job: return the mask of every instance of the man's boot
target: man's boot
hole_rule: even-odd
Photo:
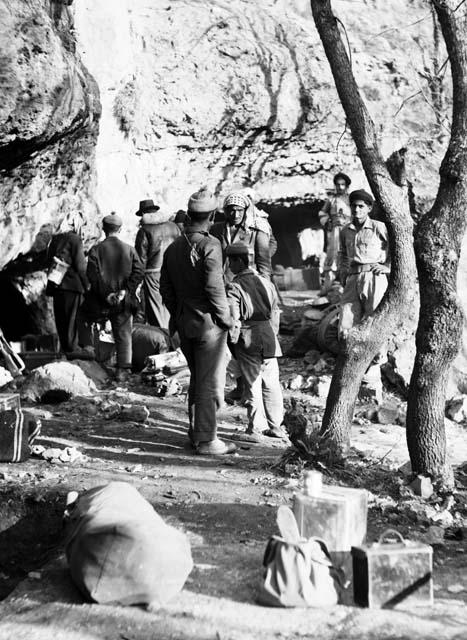
[[[236,387],[228,393],[226,394],[225,399],[228,403],[229,402],[241,401],[243,396],[244,390],[244,382],[242,377],[238,377],[236,380]]]

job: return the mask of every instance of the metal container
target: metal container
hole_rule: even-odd
[[[315,477],[305,476],[305,492],[294,496],[294,512],[300,532],[303,537],[315,537],[323,539],[329,550],[334,566],[343,570],[348,587],[341,595],[340,603],[349,605],[353,604],[352,573],[352,559],[350,551],[353,545],[361,545],[365,542],[367,527],[367,494],[366,490],[327,485],[320,485]]]
[[[327,485],[322,485],[321,490],[318,494],[308,495],[302,493],[294,495],[294,504],[293,509],[301,535],[306,538],[313,537],[322,538],[330,551],[350,551],[352,546],[361,545],[365,540],[367,528],[367,494],[366,490]]]
[[[377,543],[352,548],[354,599],[355,603],[363,607],[376,608],[393,608],[399,604],[410,606],[424,606],[433,604],[432,561],[432,547],[426,544],[405,540],[400,533],[394,530],[386,530]]]

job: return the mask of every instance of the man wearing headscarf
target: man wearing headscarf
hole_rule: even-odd
[[[175,223],[170,221],[171,215],[160,211],[160,207],[154,204],[153,200],[142,200],[136,215],[141,216],[141,224],[136,236],[135,245],[136,250],[144,268],[144,278],[142,286],[142,296],[141,313],[139,319],[153,326],[168,329],[169,314],[162,300],[160,292],[160,272],[164,253],[167,248],[180,233],[179,229]]]
[[[349,197],[352,221],[341,229],[338,262],[341,283],[344,285],[339,322],[339,335],[344,338],[352,327],[365,319],[372,314],[382,299],[387,288],[390,265],[387,228],[384,223],[370,218],[370,214],[374,201],[372,196],[364,190],[352,191]]]
[[[217,438],[217,410],[223,405],[227,358],[227,331],[233,326],[223,280],[222,253],[219,241],[208,233],[217,208],[217,199],[206,187],[191,195],[188,204],[189,223],[181,237],[177,238],[166,250],[162,265],[160,287],[162,298],[171,316],[171,332],[178,331],[182,350],[190,370],[190,382],[188,394],[189,438],[197,453],[205,455],[222,455],[235,451],[235,446]]]
[[[318,214],[320,222],[325,231],[326,237],[326,256],[323,269],[323,278],[322,293],[326,294],[338,276],[337,259],[340,246],[340,232],[343,226],[350,222],[350,207],[348,189],[351,183],[350,178],[344,173],[340,172],[335,175],[333,180],[335,188],[335,194],[327,199]]]
[[[70,218],[63,221],[59,229],[59,233],[53,236],[47,250],[47,261],[50,274],[53,267],[61,263],[62,272],[54,281],[48,279],[46,294],[52,296],[55,321],[61,348],[68,358],[76,357],[78,345],[77,314],[85,292],[89,285],[86,273],[86,263],[81,236],[82,218],[80,214],[76,214]]]
[[[240,242],[249,246],[254,257],[252,265],[260,275],[270,278],[271,272],[271,256],[274,252],[277,245],[266,217],[261,216],[248,195],[238,191],[230,194],[225,198],[224,203],[225,222],[216,223],[211,228],[210,233],[220,241],[222,245],[224,269],[227,281],[232,279],[232,274],[228,272],[226,251],[227,247],[234,243]]]

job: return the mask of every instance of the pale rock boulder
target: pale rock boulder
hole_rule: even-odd
[[[39,401],[47,394],[56,393],[61,393],[65,396],[71,397],[76,396],[88,396],[97,392],[96,386],[92,380],[88,378],[80,367],[72,363],[63,361],[64,362],[53,362],[33,370],[25,380],[20,390],[22,400]]]
[[[467,421],[467,396],[463,395],[451,398],[446,404],[446,416],[450,419],[457,423],[463,423]]]

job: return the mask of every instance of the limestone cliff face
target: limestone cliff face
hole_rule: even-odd
[[[0,254],[0,267],[18,256],[29,251],[41,227],[48,224],[53,228],[73,210],[81,210],[89,221],[88,232],[92,232],[96,209],[93,193],[94,152],[100,110],[97,86],[77,56],[73,39],[71,15],[66,3],[43,0],[0,0],[0,233],[2,250]]]
[[[82,0],[75,3],[75,23],[80,55],[99,85],[103,112],[100,133],[96,147],[97,181],[95,196],[102,211],[118,210],[125,218],[133,234],[136,221],[133,215],[139,200],[150,196],[172,211],[183,208],[191,191],[206,183],[221,195],[235,184],[254,186],[261,201],[298,200],[324,193],[335,168],[346,168],[359,186],[364,180],[332,81],[327,62],[313,23],[308,0],[265,0],[259,3],[242,0],[188,0],[172,2],[165,0],[113,0],[109,2]],[[385,154],[406,143],[424,141],[435,119],[433,110],[422,96],[414,97],[395,115],[405,99],[418,91],[424,66],[429,63],[432,49],[432,24],[424,2],[368,0],[362,3],[336,2],[335,7],[347,29],[354,69],[370,108],[377,120]],[[417,26],[409,24],[425,17]]]
[[[152,196],[171,212],[184,207],[189,193],[206,182],[222,196],[232,185],[253,185],[261,201],[300,200],[323,194],[335,169],[347,169],[358,187],[365,182],[312,18],[308,0],[265,0],[259,4],[245,0],[114,0],[105,3],[92,0],[0,0],[1,36],[0,113],[0,206],[0,235],[4,248],[1,265],[29,249],[42,224],[55,224],[73,209],[80,208],[89,220],[88,237],[96,234],[93,225],[100,213],[117,210],[126,220],[127,237],[133,239],[137,222],[133,214],[140,199]],[[347,30],[354,71],[378,125],[385,155],[408,142],[435,170],[439,149],[431,142],[435,113],[426,89],[434,49],[431,19],[424,0],[366,0],[359,4],[336,0],[335,8]],[[420,196],[433,195],[437,174],[430,180],[418,180]],[[99,134],[97,122],[102,107]]]

